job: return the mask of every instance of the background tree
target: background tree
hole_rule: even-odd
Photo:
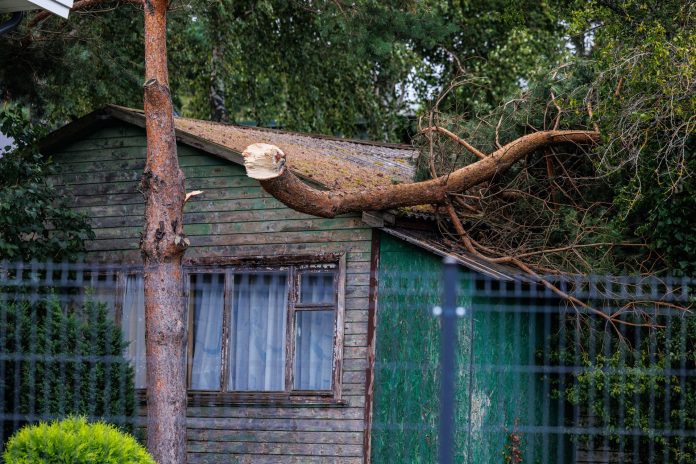
[[[185,116],[217,120],[224,112],[230,121],[281,126],[291,129],[393,140],[404,139],[409,119],[462,68],[478,77],[477,85],[466,89],[467,111],[483,106],[494,107],[499,99],[529,77],[530,71],[559,53],[563,29],[548,5],[531,2],[520,5],[515,2],[413,2],[364,0],[352,2],[189,0],[171,3],[170,18],[170,61],[177,70],[172,76],[172,96],[177,112]],[[142,71],[142,25],[136,0],[88,2],[85,8],[74,12],[67,22],[50,17],[38,22],[31,19],[5,39],[0,59],[12,65],[0,69],[0,91],[5,97],[32,107],[32,119],[59,124],[109,102],[136,107],[143,105],[139,87]],[[82,74],[82,69],[93,69],[88,80]],[[225,104],[215,109],[211,106],[212,99]]]
[[[95,237],[86,217],[72,210],[67,199],[56,191],[47,181],[53,169],[50,159],[46,159],[39,154],[36,145],[37,138],[41,133],[28,121],[23,111],[13,105],[7,104],[0,107],[0,132],[12,137],[14,146],[1,148],[10,148],[0,156],[0,259],[14,260],[49,259],[58,261],[77,259],[84,250],[84,242]]]
[[[52,295],[36,299],[36,288],[15,288],[12,298],[0,303],[0,333],[0,352],[9,359],[3,362],[4,376],[1,382],[3,413],[21,420],[3,420],[3,436],[7,438],[26,423],[25,418],[35,422],[39,416],[45,419],[73,414],[100,417],[131,433],[135,430],[134,422],[137,417],[133,368],[124,355],[127,343],[105,304],[92,301],[90,296],[85,302],[67,310],[60,298],[68,295]]]

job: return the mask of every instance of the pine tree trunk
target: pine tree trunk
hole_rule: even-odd
[[[210,29],[210,39],[212,43],[212,50],[210,62],[210,74],[209,97],[211,116],[211,121],[222,122],[229,122],[229,118],[225,100],[226,96],[226,92],[222,66],[224,62],[226,43],[223,31],[230,24],[225,24],[222,15],[223,4],[215,2],[210,7],[209,13]]]
[[[172,103],[168,83],[166,44],[166,20],[167,0],[146,0],[144,9],[145,17],[145,69],[144,102],[147,138],[147,158],[141,186],[145,199],[145,225],[141,241],[141,248],[144,264],[146,344],[147,368],[147,445],[158,464],[182,464],[186,462],[185,446],[186,426],[186,341],[185,308],[183,297],[183,276],[181,264],[184,251],[188,242],[183,235],[183,208],[185,197],[184,176],[178,165]]]

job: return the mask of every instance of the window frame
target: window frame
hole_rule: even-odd
[[[321,254],[323,255],[240,258],[209,258],[189,259],[184,262],[184,295],[186,302],[186,322],[188,331],[187,348],[187,391],[190,404],[223,405],[246,404],[252,403],[342,405],[342,375],[346,264],[345,254]],[[246,272],[272,272],[287,271],[288,306],[286,310],[285,355],[285,382],[283,391],[226,391],[228,379],[229,360],[230,322],[234,273]],[[224,274],[224,306],[222,336],[220,390],[194,390],[190,388],[191,380],[193,345],[192,315],[193,307],[190,300],[191,275],[201,273]],[[330,308],[334,311],[332,366],[332,384],[330,390],[294,390],[296,313],[300,311],[325,310]],[[301,273],[306,272],[319,272],[330,265],[334,273],[334,289],[335,299],[333,304],[299,304]]]

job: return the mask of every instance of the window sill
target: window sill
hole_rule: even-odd
[[[282,392],[222,392],[189,391],[187,393],[187,406],[194,407],[229,406],[260,407],[307,407],[340,408],[348,406],[347,400],[336,399],[332,392],[294,392],[289,394]],[[146,391],[142,389],[136,392],[137,398],[140,404],[146,405]]]

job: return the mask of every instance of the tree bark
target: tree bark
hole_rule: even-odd
[[[224,54],[224,44],[220,43],[214,43],[212,51],[211,62],[209,94],[209,98],[211,110],[211,121],[229,123],[229,118],[225,100],[225,85],[220,69]]]
[[[172,103],[168,83],[166,44],[166,22],[167,0],[147,0],[144,7],[145,23],[145,68],[144,103],[147,139],[147,158],[141,186],[145,199],[145,224],[140,245],[144,263],[147,382],[147,447],[159,464],[181,464],[186,462],[185,444],[186,428],[186,343],[185,308],[183,297],[183,276],[181,264],[184,251],[188,243],[183,233],[183,207],[185,199],[184,176],[178,165]]]
[[[223,68],[226,46],[226,42],[223,31],[230,25],[224,23],[223,14],[223,3],[213,2],[210,6],[208,14],[210,23],[210,39],[212,43],[212,49],[210,63],[209,101],[212,121],[229,123],[229,117],[225,102],[226,96],[226,91],[222,66]]]
[[[400,184],[368,189],[322,191],[308,186],[286,168],[285,155],[280,148],[267,144],[251,144],[243,153],[248,176],[259,181],[264,189],[284,204],[297,211],[317,216],[330,218],[346,213],[387,209],[428,204],[442,204],[446,202],[448,194],[464,191],[491,179],[495,176],[506,171],[517,161],[540,148],[564,143],[585,144],[597,143],[600,133],[592,131],[580,131],[557,130],[538,132],[524,136],[504,146],[493,153],[478,161],[446,175],[431,180],[408,184]]]

